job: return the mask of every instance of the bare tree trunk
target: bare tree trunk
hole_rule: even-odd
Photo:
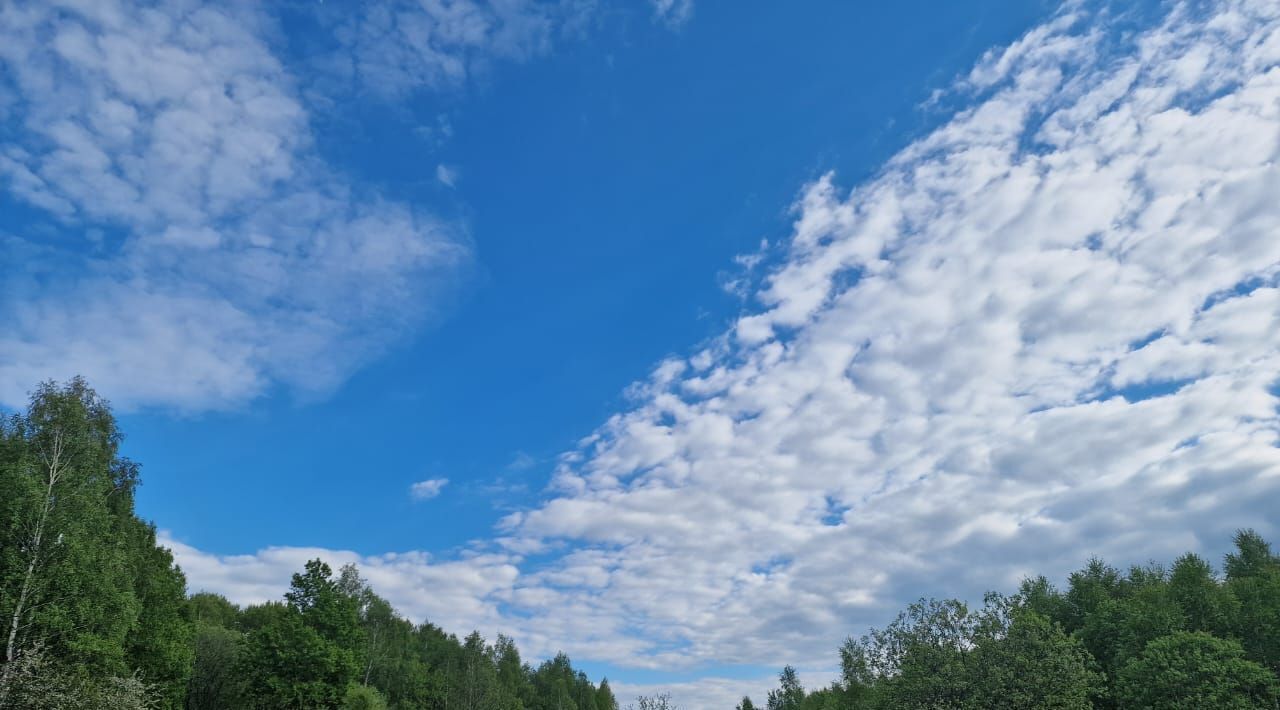
[[[369,636],[370,640],[368,648],[368,656],[363,681],[363,685],[368,686],[371,672],[378,646],[378,638],[380,634],[380,629],[379,625],[373,625],[372,632]]]
[[[5,650],[4,667],[0,677],[0,705],[7,698],[12,670],[18,655],[18,632],[39,572],[39,562],[49,517],[54,507],[54,489],[60,481],[65,467],[63,459],[65,442],[61,432],[55,432],[52,451],[42,457],[46,466],[45,492],[39,516],[28,545],[29,558],[16,604],[10,621]]]

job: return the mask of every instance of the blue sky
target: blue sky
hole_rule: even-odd
[[[986,2],[940,8],[921,1],[871,11],[833,2],[802,13],[768,2],[749,9],[706,6],[677,30],[653,21],[646,6],[601,8],[592,28],[530,61],[491,67],[477,81],[392,102],[366,96],[337,116],[323,116],[316,144],[329,164],[397,199],[419,203],[464,222],[476,260],[433,324],[400,340],[320,402],[276,392],[224,414],[178,417],[163,411],[128,415],[129,449],[151,471],[141,501],[144,512],[200,547],[221,552],[249,551],[265,543],[343,547],[367,553],[403,548],[443,550],[487,534],[497,518],[490,485],[524,486],[527,490],[499,495],[505,505],[523,505],[546,485],[553,460],[621,405],[622,390],[663,358],[720,333],[743,306],[721,283],[736,270],[732,259],[787,231],[788,207],[798,186],[829,169],[851,176],[867,174],[937,116],[919,106],[991,47],[1008,42],[1050,11],[1046,4]],[[403,493],[413,481],[448,477],[449,491],[429,506],[413,502]],[[453,131],[440,145],[420,131],[443,115]],[[437,181],[440,163],[459,173],[454,189]],[[281,498],[298,511],[281,515]]]
[[[782,663],[797,663],[808,685],[830,680],[837,643],[920,595],[976,596],[1033,572],[1070,570],[1095,553],[1124,564],[1196,550],[1215,558],[1241,525],[1272,535],[1280,474],[1276,384],[1280,379],[1280,213],[1271,197],[1280,186],[1280,12],[1263,0],[1125,4],[1023,2],[771,3],[461,1],[286,5],[270,12],[244,4],[15,3],[0,10],[0,325],[0,402],[16,408],[36,380],[83,374],[115,404],[145,477],[138,507],[160,527],[193,584],[248,603],[277,596],[308,557],[355,563],[402,612],[458,631],[507,632],[534,658],[562,650],[627,693],[670,688],[688,708],[727,707],[745,691],[760,696]]]

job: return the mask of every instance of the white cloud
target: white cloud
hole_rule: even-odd
[[[1054,21],[1005,53],[994,53],[957,89],[971,97],[969,109],[902,151],[874,179],[845,194],[825,175],[802,191],[788,253],[755,295],[761,306],[703,352],[659,365],[650,381],[636,386],[637,407],[613,416],[558,469],[553,500],[507,519],[506,533],[517,540],[566,545],[572,552],[525,578],[555,589],[574,614],[629,621],[629,638],[644,638],[643,653],[612,662],[666,668],[735,663],[829,668],[841,637],[878,623],[919,594],[976,597],[987,587],[1011,589],[1025,573],[1068,571],[1095,553],[1123,563],[1168,558],[1188,549],[1219,555],[1233,528],[1246,525],[1277,533],[1270,511],[1280,494],[1278,437],[1280,210],[1270,197],[1280,190],[1280,8],[1241,0],[1194,11],[1178,5],[1164,24],[1133,36],[1114,35],[1092,15]]]
[[[450,631],[479,629],[491,638],[502,630],[498,607],[519,574],[510,557],[503,555],[472,554],[459,559],[435,561],[425,552],[391,553],[373,556],[363,556],[351,551],[296,547],[274,547],[243,555],[216,555],[203,552],[176,540],[166,532],[161,532],[160,544],[170,548],[188,579],[188,587],[192,592],[205,591],[221,594],[241,604],[253,604],[280,599],[288,588],[291,575],[301,571],[308,560],[319,558],[328,563],[335,572],[344,564],[356,564],[378,593],[393,603],[399,612],[417,620],[429,619],[447,621]]]
[[[414,483],[410,486],[410,494],[413,499],[417,501],[421,501],[434,498],[440,494],[442,490],[449,481],[445,478],[435,478],[421,481]]]
[[[0,86],[12,109],[0,160],[0,180],[15,197],[51,214],[58,242],[38,231],[9,238],[4,249],[21,259],[22,267],[4,270],[0,366],[0,401],[14,405],[36,381],[81,373],[123,407],[157,405],[196,409],[234,406],[281,383],[305,394],[327,391],[390,340],[432,314],[433,295],[448,285],[470,252],[455,229],[408,205],[391,202],[344,180],[319,161],[295,82],[264,42],[268,21],[243,8],[218,8],[176,1],[146,7],[117,3],[7,3],[0,10],[0,59],[9,83]]]
[[[1065,573],[1096,553],[1118,563],[1170,558],[1188,549],[1218,555],[1235,527],[1252,526],[1275,538],[1274,507],[1280,496],[1280,239],[1280,167],[1280,8],[1271,2],[1225,1],[1174,7],[1164,23],[1122,35],[1083,9],[1034,31],[1006,52],[993,52],[957,89],[970,106],[932,133],[908,146],[871,180],[846,193],[829,174],[803,189],[788,250],[754,295],[760,306],[700,352],[659,364],[652,378],[631,388],[635,401],[561,459],[550,501],[506,518],[498,543],[511,574],[473,598],[495,603],[489,617],[538,653],[560,646],[571,655],[633,667],[687,669],[711,664],[800,665],[819,684],[841,638],[886,621],[909,600],[925,594],[976,598],[986,588],[1010,589],[1029,572]],[[672,687],[685,708],[718,707],[740,695],[731,680],[708,678]]]
[[[654,17],[658,21],[670,27],[680,27],[690,20],[693,14],[694,4],[693,0],[650,0]]]

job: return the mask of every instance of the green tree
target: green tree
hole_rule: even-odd
[[[1119,571],[1097,559],[1090,559],[1084,569],[1070,575],[1068,587],[1064,600],[1063,617],[1061,621],[1068,633],[1084,626],[1086,621],[1105,601],[1117,598],[1121,580]]]
[[[262,606],[262,618],[253,621],[258,626],[249,634],[240,665],[246,681],[246,694],[253,706],[261,708],[340,708],[349,686],[358,679],[361,668],[359,653],[363,643],[355,601],[340,590],[328,565],[319,560],[311,560],[302,573],[293,575],[290,591],[285,594],[287,605]]]
[[[377,690],[361,684],[351,684],[348,689],[343,699],[342,710],[386,710],[387,706],[386,701]]]
[[[1182,612],[1184,618],[1183,629],[1194,631],[1203,631],[1225,636],[1231,632],[1231,622],[1238,614],[1239,604],[1228,588],[1217,580],[1209,563],[1196,555],[1188,553],[1176,560],[1170,574],[1168,588],[1169,598]]]
[[[26,668],[26,687],[51,689],[75,687],[85,698],[122,689],[136,673],[148,702],[163,708],[179,707],[191,663],[191,628],[185,601],[185,579],[167,551],[157,546],[153,527],[135,517],[134,490],[138,481],[138,466],[118,453],[122,436],[108,405],[79,377],[63,385],[44,383],[35,390],[25,411],[0,422],[0,554],[0,708],[10,703],[16,671]],[[25,653],[39,655],[26,665],[20,662]],[[47,683],[30,675],[35,672],[48,673]]]
[[[1252,530],[1241,530],[1235,537],[1236,552],[1227,555],[1225,563],[1228,590],[1239,605],[1235,608],[1234,619],[1230,625],[1235,636],[1239,638],[1248,657],[1266,666],[1274,673],[1280,674],[1280,563],[1271,552],[1269,544]]]
[[[1057,624],[1031,610],[1015,611],[1006,632],[999,636],[980,639],[970,659],[972,693],[968,701],[968,707],[1013,710],[1027,708],[1082,710],[1092,707],[1091,697],[1101,689],[1102,677],[1092,670],[1093,661],[1079,640],[1065,634]]]
[[[596,693],[596,710],[619,710],[617,701],[610,686],[607,678],[602,678]]]
[[[1244,651],[1237,642],[1216,638],[1204,632],[1180,632],[1151,641],[1139,656],[1133,659],[1122,668],[1117,678],[1116,695],[1122,707],[1158,710],[1192,708],[1215,708],[1227,710],[1274,707],[1277,697],[1276,678],[1260,665],[1244,658]]]
[[[153,686],[162,706],[175,709],[182,707],[188,679],[192,671],[194,652],[193,643],[195,628],[191,621],[187,599],[185,577],[173,561],[172,555],[167,549],[157,546],[154,526],[130,520],[135,530],[135,554],[134,589],[139,605],[137,620],[126,638],[126,648],[129,665]]]
[[[243,687],[238,668],[244,638],[239,632],[211,623],[198,623],[194,641],[194,665],[186,691],[186,710],[225,710],[242,706]]]
[[[851,654],[867,667],[859,673],[874,686],[874,702],[883,707],[959,708],[963,705],[969,693],[964,653],[973,643],[979,620],[964,603],[954,600],[921,600],[911,605],[883,630],[874,630],[860,642],[862,648]]]
[[[769,692],[767,699],[767,710],[799,710],[803,705],[806,696],[805,691],[800,682],[795,668],[787,664],[779,675],[779,688]]]
[[[11,418],[4,432],[7,444],[1,484],[8,500],[1,523],[7,543],[0,550],[0,610],[4,625],[4,670],[0,670],[0,698],[2,702],[9,664],[26,650],[41,645],[50,657],[89,673],[126,674],[124,639],[138,616],[138,603],[133,588],[132,548],[122,538],[121,512],[131,516],[132,489],[136,481],[136,466],[117,455],[121,436],[107,404],[78,378],[63,387],[47,382],[38,387],[24,416]]]
[[[201,592],[189,596],[188,607],[191,618],[197,624],[207,624],[216,626],[226,629],[238,629],[240,625],[241,610],[224,597],[220,595],[206,592]]]
[[[1274,572],[1278,562],[1276,556],[1272,554],[1269,543],[1252,529],[1238,531],[1234,537],[1236,552],[1227,554],[1225,558],[1225,567],[1226,575],[1229,580],[1263,576]]]

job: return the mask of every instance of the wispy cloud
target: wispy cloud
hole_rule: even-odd
[[[522,61],[547,52],[557,37],[578,33],[591,14],[595,3],[587,0],[555,0],[548,2],[532,0],[421,2],[400,1],[368,3],[353,12],[346,6],[322,12],[322,17],[337,38],[340,47],[323,61],[323,65],[350,85],[386,98],[397,98],[416,91],[454,87],[487,69],[497,61]]]
[[[421,481],[414,483],[410,486],[410,494],[414,501],[423,501],[437,497],[448,483],[448,479],[444,478],[435,478]]]
[[[526,471],[532,468],[538,464],[538,460],[533,456],[523,451],[518,451],[513,457],[511,461],[506,465],[506,469],[511,471],[518,472]]]
[[[694,0],[650,0],[654,18],[658,21],[670,27],[677,28],[682,26],[692,18],[694,7]]]
[[[444,185],[450,188],[454,188],[458,176],[456,169],[444,164],[438,164],[436,170],[436,175],[439,182]]]

